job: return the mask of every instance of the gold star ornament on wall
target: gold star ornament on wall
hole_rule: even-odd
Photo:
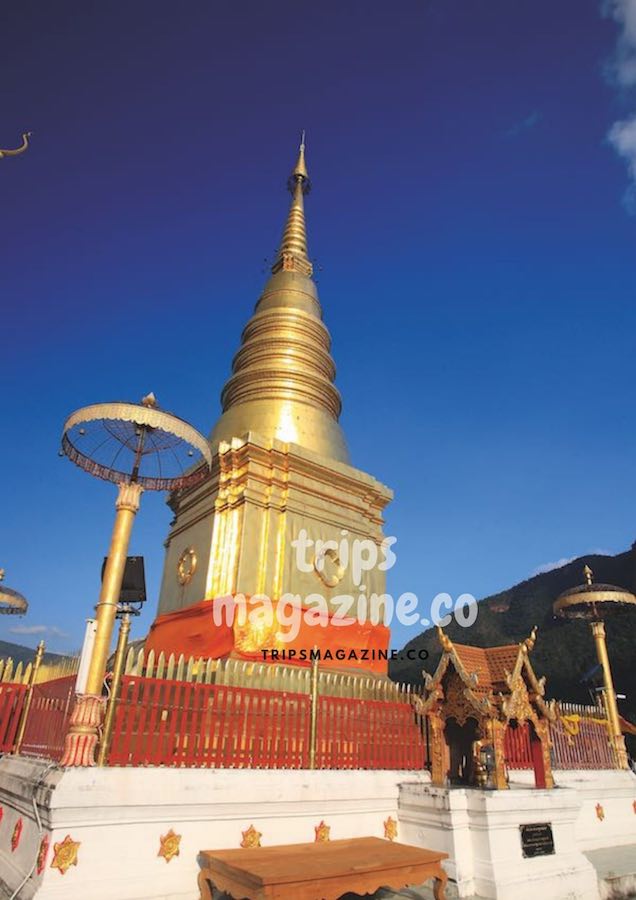
[[[157,855],[164,858],[167,863],[180,854],[180,847],[181,835],[175,833],[173,829],[171,829],[164,835],[160,836],[160,848]]]
[[[51,868],[57,868],[63,876],[70,867],[78,865],[78,854],[80,842],[73,841],[69,834],[60,842],[54,844],[54,855],[51,864]]]
[[[321,843],[330,841],[330,826],[326,825],[323,820],[316,826],[314,826],[315,834],[315,842]]]
[[[262,834],[251,825],[250,825],[248,829],[242,832],[241,848],[253,848],[261,846],[260,841]]]
[[[393,841],[396,839],[398,829],[396,820],[389,816],[384,822],[384,836],[386,840]]]

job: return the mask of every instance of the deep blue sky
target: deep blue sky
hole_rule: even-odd
[[[593,550],[621,551],[636,537],[634,371],[636,224],[620,203],[627,175],[604,137],[625,104],[602,76],[618,33],[593,0],[415,0],[305,3],[285,2],[38,2],[21,2],[0,12],[0,146],[14,145],[25,127],[34,130],[32,148],[20,158],[0,160],[2,289],[2,527],[0,558],[10,585],[26,593],[32,606],[20,626],[56,626],[65,636],[46,635],[51,649],[73,649],[97,598],[100,566],[112,523],[115,490],[57,457],[61,425],[69,412],[86,403],[155,392],[162,403],[207,433],[219,414],[219,394],[280,234],[288,202],[284,187],[301,128],[306,128],[312,190],[307,209],[311,253],[320,264],[319,286],[344,401],[343,423],[354,462],[395,489],[386,530],[398,537],[398,561],[389,578],[391,592],[415,591],[425,606],[438,591],[484,595],[522,580],[543,564]],[[162,496],[144,496],[131,550],[146,557],[150,602],[134,636],[140,636],[154,615],[170,513]],[[15,635],[4,618],[0,637],[34,644],[39,635]],[[401,629],[393,636],[396,647],[412,636]]]

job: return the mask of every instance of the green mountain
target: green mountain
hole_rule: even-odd
[[[26,664],[33,661],[35,654],[35,649],[27,647],[23,645],[0,640],[0,659],[11,657],[15,664],[22,662]],[[63,655],[53,653],[45,652],[43,660],[48,663],[58,662],[65,658]]]
[[[528,636],[534,625],[538,626],[537,642],[530,657],[537,675],[546,675],[546,696],[581,703],[591,703],[589,686],[581,680],[596,664],[596,654],[589,624],[583,621],[564,621],[553,616],[552,604],[561,592],[584,581],[582,569],[586,563],[592,567],[595,581],[614,585],[636,592],[636,543],[630,550],[615,556],[591,555],[579,558],[562,567],[535,576],[495,595],[479,600],[477,621],[470,628],[463,628],[454,621],[444,630],[453,641],[483,647],[519,642]],[[621,713],[632,721],[636,721],[636,609],[616,614],[606,622],[608,649],[617,693],[624,693],[628,699],[618,702]],[[432,674],[441,656],[436,629],[430,628],[408,643],[405,648],[426,649],[430,656],[424,663],[403,659],[389,665],[392,679],[421,685],[423,667]],[[601,684],[601,674],[595,673],[595,684]]]

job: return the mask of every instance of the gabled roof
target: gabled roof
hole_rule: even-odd
[[[553,712],[543,699],[545,678],[538,679],[530,663],[529,655],[536,641],[536,627],[528,638],[518,644],[487,648],[482,648],[453,643],[439,626],[438,634],[443,653],[434,676],[425,674],[426,698],[422,704],[422,711],[426,711],[443,698],[444,692],[442,681],[449,667],[455,671],[464,685],[464,696],[481,715],[513,717],[513,711],[518,708],[518,701],[524,698],[526,708],[530,696],[543,715],[552,718]]]
[[[477,693],[487,693],[491,691],[510,692],[506,682],[506,674],[511,674],[514,670],[521,650],[519,645],[510,645],[488,648],[481,648],[454,643],[452,644],[456,656],[469,676],[477,674],[477,683],[471,688]]]

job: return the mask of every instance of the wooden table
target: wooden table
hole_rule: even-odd
[[[384,886],[398,890],[407,886],[419,885],[431,878],[435,878],[434,893],[436,900],[444,900],[447,876],[440,863],[448,854],[391,842],[377,838],[361,838],[320,843],[308,843],[257,848],[201,851],[199,858],[201,869],[198,881],[202,900],[213,900],[212,888],[227,892],[236,900],[335,900],[349,891],[362,894],[371,893]]]

